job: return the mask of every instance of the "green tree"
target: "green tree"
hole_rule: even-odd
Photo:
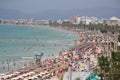
[[[110,65],[109,58],[107,57],[102,56],[98,58],[98,64],[101,70],[101,77],[104,77],[102,76],[106,77],[106,72],[107,74],[110,70]]]
[[[119,80],[120,79],[119,75],[120,77],[120,52],[117,52],[113,51],[111,55],[111,76],[112,80]]]
[[[80,78],[78,77],[76,78],[74,79],[76,80],[80,80]]]
[[[98,63],[102,71],[103,69],[106,73],[107,72],[109,71],[109,67],[110,63],[108,59],[108,57],[106,57],[102,56],[98,58]]]
[[[63,80],[63,73],[60,78],[60,80]]]

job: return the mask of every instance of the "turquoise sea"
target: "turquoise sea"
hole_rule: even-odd
[[[78,39],[78,36],[70,32],[58,29],[50,28],[48,28],[44,26],[27,26],[9,25],[0,25],[0,73],[5,72],[9,70],[10,71],[18,68],[22,66],[23,66],[22,59],[22,57],[35,57],[35,54],[40,54],[38,53],[43,52],[44,54],[42,58],[43,59],[52,56],[54,53],[54,56],[58,54],[61,51],[69,48],[73,46],[74,46],[74,40]],[[13,64],[15,63],[16,63],[14,67]]]

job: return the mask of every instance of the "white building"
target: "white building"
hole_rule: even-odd
[[[118,24],[120,27],[120,19],[118,19]]]
[[[80,22],[84,24],[86,24],[86,18],[87,17],[83,16],[81,17],[80,18]]]
[[[80,16],[71,16],[70,21],[72,24],[80,24]]]
[[[92,19],[88,17],[87,19],[86,17],[86,23],[84,24],[89,25],[91,22],[92,24]]]
[[[94,17],[83,16],[80,18],[80,22],[82,22],[84,24],[89,25],[90,23],[95,24],[96,24],[97,19],[98,18]]]
[[[48,25],[49,23],[49,21],[47,20],[35,20],[34,24],[39,25]]]
[[[57,23],[62,24],[62,20],[60,18],[58,21],[57,19]]]
[[[105,19],[98,19],[97,21],[97,25],[98,23],[103,24]]]
[[[76,24],[80,24],[81,18],[78,16],[76,19]]]
[[[109,25],[120,25],[119,19],[118,18],[113,16],[114,17],[112,17],[109,19],[105,20],[105,23]]]
[[[114,16],[109,19],[112,20],[118,21],[118,18]]]

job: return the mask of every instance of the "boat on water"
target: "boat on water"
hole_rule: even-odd
[[[35,58],[33,57],[22,57],[22,59],[33,60]]]

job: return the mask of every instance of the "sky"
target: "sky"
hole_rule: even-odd
[[[103,11],[101,10],[105,8],[108,9],[110,9],[111,11],[109,12],[113,12],[112,11],[112,9],[115,14],[120,13],[117,11],[120,10],[120,0],[0,0],[0,9],[15,10],[25,14],[28,14],[33,15],[42,13],[52,11],[59,11],[57,12],[61,11],[66,13],[65,14],[68,14],[65,12],[71,12],[71,13],[75,11],[73,10],[80,10],[87,9],[92,11],[93,9],[95,10],[99,10]],[[81,11],[75,13],[73,14],[78,14],[83,13],[82,15],[84,14],[84,10],[83,12]],[[103,15],[104,17],[104,14],[100,14]],[[64,13],[62,13],[63,16]],[[116,9],[116,13],[115,12]],[[90,14],[92,14],[91,12]],[[114,17],[114,14],[113,15]]]

